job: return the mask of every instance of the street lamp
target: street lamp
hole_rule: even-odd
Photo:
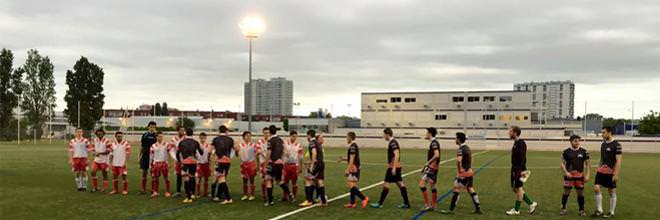
[[[254,15],[245,17],[239,24],[239,26],[244,36],[249,40],[249,79],[248,86],[249,84],[250,94],[249,107],[246,106],[248,111],[248,131],[252,131],[252,114],[253,101],[252,69],[252,43],[253,39],[257,38],[265,29],[265,25],[263,20],[261,17]]]

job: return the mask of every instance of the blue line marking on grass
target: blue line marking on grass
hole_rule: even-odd
[[[486,168],[498,159],[505,155],[506,154],[502,154],[492,159],[486,163],[476,170],[474,174],[475,176],[481,172],[483,168]],[[443,194],[437,199],[436,204],[438,204],[452,193],[452,191],[454,190],[450,189],[448,191]],[[412,220],[417,220],[422,216],[428,212],[426,211],[421,211],[414,216],[413,216]]]
[[[210,201],[205,201],[207,202],[201,202],[195,203],[188,205],[183,206],[179,206],[171,208],[162,209],[154,212],[147,212],[143,214],[140,215],[127,218],[127,220],[138,220],[144,218],[156,216],[171,212],[177,211],[178,210],[190,208],[201,205],[210,203]]]

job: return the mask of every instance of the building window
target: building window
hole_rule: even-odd
[[[484,114],[483,116],[482,114],[482,119],[486,121],[493,120],[495,120],[495,115],[493,114]]]
[[[536,92],[537,88],[537,86],[533,86],[533,92]]]
[[[518,121],[520,121],[527,120],[527,116],[519,115],[518,115],[514,118]]]
[[[435,120],[447,120],[447,115],[445,114],[435,114]]]
[[[547,87],[545,84],[543,87],[543,92],[546,92],[547,91]]]
[[[401,101],[401,97],[391,97],[390,100],[391,103],[400,103]]]
[[[461,97],[452,97],[453,102],[464,102],[464,97],[460,96]]]
[[[377,98],[376,103],[387,103],[387,99],[378,99]]]
[[[500,121],[510,121],[512,117],[511,115],[500,115],[499,118]]]
[[[468,102],[479,102],[480,98],[479,96],[468,96]]]
[[[406,98],[404,99],[405,103],[411,103],[416,102],[416,98],[412,97],[408,97],[410,98]]]
[[[511,102],[512,100],[512,96],[500,96],[499,98],[500,102]]]
[[[495,102],[495,96],[484,96],[483,99],[484,102]]]

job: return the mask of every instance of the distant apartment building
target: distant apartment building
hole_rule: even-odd
[[[573,119],[574,115],[575,84],[571,81],[548,81],[546,82],[531,82],[519,83],[514,85],[514,90],[519,91],[527,91],[531,92],[531,102],[533,111],[532,116],[532,120],[543,120],[543,121],[555,119]]]
[[[384,92],[362,93],[361,98],[361,127],[367,128],[372,127],[419,128],[431,127],[464,129],[475,128],[500,128],[512,125],[531,126],[531,113],[532,109],[530,103],[531,93],[527,91],[440,91],[438,92]]]
[[[258,79],[252,80],[252,87],[246,82],[244,85],[244,109],[246,114],[250,112],[254,115],[277,115],[288,116],[293,114],[293,81],[287,79],[282,77],[278,77],[276,78],[272,78],[268,80],[262,79]]]

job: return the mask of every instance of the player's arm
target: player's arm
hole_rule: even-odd
[[[350,168],[353,164],[354,166],[355,154],[351,154],[348,159],[348,165],[345,171],[346,174],[348,174],[350,170]]]
[[[130,157],[131,153],[131,145],[127,143],[126,148],[126,160],[127,162]]]
[[[394,155],[394,157],[392,163],[393,166],[391,170],[393,176],[394,175],[396,174],[396,168],[399,167],[399,157],[400,157],[399,153],[399,149],[398,148],[393,151]]]
[[[585,182],[589,180],[590,175],[591,171],[591,166],[589,158],[587,158],[584,162],[585,171],[584,180]]]
[[[182,155],[182,150],[181,143],[179,143],[179,146],[177,148],[175,157],[177,162],[179,162],[180,164]]]
[[[562,154],[560,165],[561,169],[564,173],[564,175],[568,177],[569,175],[570,177],[570,174],[567,169],[566,166],[566,155],[564,154]]]
[[[69,143],[68,146],[67,152],[68,158],[68,162],[71,164],[73,164],[73,147],[71,143]]]
[[[457,167],[457,175],[460,175],[461,171],[462,169],[463,171],[461,162],[462,160],[462,155],[457,155],[456,161]]]
[[[317,149],[315,146],[313,149],[312,147],[311,154],[311,167],[314,168],[314,165],[315,167],[317,160],[316,162],[317,154]]]
[[[142,135],[141,140],[141,147],[145,148],[145,145],[147,145],[145,136],[146,134],[146,133]],[[142,151],[141,149],[138,155],[138,161],[141,157],[142,159],[143,154],[142,156]]]
[[[440,153],[438,149],[434,149],[434,154],[432,158],[427,161],[426,165],[429,166],[435,161],[439,159],[440,155]],[[458,161],[460,161],[459,159]]]
[[[616,162],[614,171],[613,180],[614,181],[616,182],[618,179],[621,168],[622,156],[622,154],[617,154],[616,157],[617,161]]]

